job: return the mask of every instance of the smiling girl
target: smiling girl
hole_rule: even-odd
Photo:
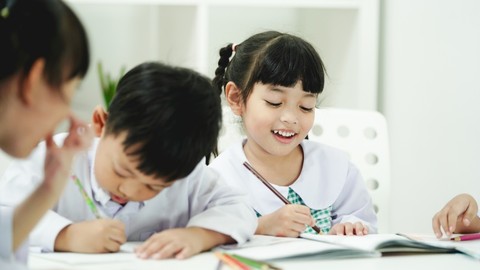
[[[349,160],[348,156],[341,151],[325,145],[305,139],[313,125],[317,97],[324,89],[324,64],[311,44],[297,36],[271,31],[254,35],[238,45],[230,44],[220,50],[219,64],[213,81],[219,92],[225,92],[226,100],[234,114],[241,117],[246,136],[244,140],[233,145],[217,157],[210,166],[220,173],[230,185],[248,194],[250,203],[257,213],[259,225],[255,233],[270,235],[295,237],[304,232],[314,233],[312,226],[318,226],[323,233],[346,235],[363,235],[376,232],[376,217],[371,200],[358,170]],[[293,204],[286,205],[247,169],[242,165],[246,161],[254,168],[286,198]]]

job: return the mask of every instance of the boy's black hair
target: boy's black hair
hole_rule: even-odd
[[[147,175],[153,175],[157,177],[163,177],[165,181],[171,181],[188,176],[204,156],[208,156],[216,145],[222,119],[220,98],[212,86],[210,79],[190,69],[169,66],[164,64],[153,62],[148,62],[139,65],[127,72],[119,82],[116,94],[109,107],[109,114],[106,124],[106,135],[117,135],[122,132],[127,132],[127,137],[123,143],[125,152],[139,160],[138,170]],[[134,152],[129,147],[141,145]]]
[[[45,61],[44,75],[47,82],[57,90],[62,83],[76,77],[83,78],[88,70],[90,56],[86,32],[80,20],[66,4],[59,0],[0,0],[0,35],[1,39],[0,46],[0,82],[19,72],[24,75],[29,73],[33,63],[42,57]]]
[[[322,60],[311,44],[299,37],[293,35],[272,31],[268,31],[253,35],[249,38],[236,46],[231,43],[219,50],[220,57],[213,82],[219,93],[221,94],[222,90],[229,81],[234,82],[240,89],[243,102],[245,103],[251,92],[255,83],[260,82],[264,84],[269,84],[290,87],[294,86],[298,80],[302,80],[304,91],[316,94],[322,93],[324,86],[324,77],[325,69]],[[233,53],[233,46],[235,46],[235,53],[231,60],[230,59]]]

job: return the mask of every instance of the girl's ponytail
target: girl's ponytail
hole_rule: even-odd
[[[215,71],[215,76],[213,79],[213,83],[214,87],[218,90],[219,95],[223,94],[222,93],[223,88],[228,80],[225,77],[226,69],[228,66],[230,62],[230,58],[233,53],[234,45],[235,44],[231,43],[226,46],[220,49],[219,52],[220,58],[218,61],[218,66]]]

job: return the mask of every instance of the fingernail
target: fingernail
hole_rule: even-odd
[[[469,226],[471,223],[469,219],[464,219],[464,224],[467,226]]]
[[[439,238],[441,237],[441,234],[440,233],[436,233],[436,237]]]
[[[78,127],[76,131],[78,135],[83,135],[85,132],[85,127],[83,126],[79,126],[81,127]]]

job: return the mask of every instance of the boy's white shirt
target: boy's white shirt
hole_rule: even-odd
[[[361,221],[368,226],[370,233],[375,233],[377,229],[377,221],[372,202],[359,171],[349,160],[347,154],[337,149],[312,141],[304,140],[301,144],[304,154],[304,161],[301,174],[291,186],[282,186],[272,185],[286,198],[288,194],[288,187],[292,188],[303,200],[306,205],[313,209],[322,209],[332,206],[332,224]],[[249,201],[255,210],[262,215],[269,214],[284,206],[283,202],[275,195],[242,164],[247,160],[243,150],[244,141],[238,141],[223,152],[208,166],[219,172],[228,184],[247,193]]]
[[[247,203],[246,196],[226,185],[217,173],[206,166],[203,159],[189,176],[178,180],[155,197],[142,203],[134,202],[127,203],[113,218],[122,220],[126,226],[127,241],[144,241],[153,234],[166,229],[197,226],[229,235],[239,243],[243,243],[253,236],[257,225],[257,220],[254,213]],[[57,204],[45,216],[36,227],[30,237],[30,245],[35,246],[40,246],[46,251],[53,251],[55,238],[62,229],[71,223],[95,219],[93,215],[74,182],[70,180]],[[26,161],[16,161],[7,169],[0,182],[0,204],[7,205],[16,205],[32,192],[43,180],[43,168],[45,153],[45,146],[42,142]],[[96,184],[96,180],[92,178],[92,164],[96,149],[99,140],[96,139],[90,150],[76,156],[71,170],[81,181],[89,196],[92,196],[92,181]],[[60,145],[67,134],[58,134],[54,139]],[[104,213],[106,209],[97,204],[98,209]]]

